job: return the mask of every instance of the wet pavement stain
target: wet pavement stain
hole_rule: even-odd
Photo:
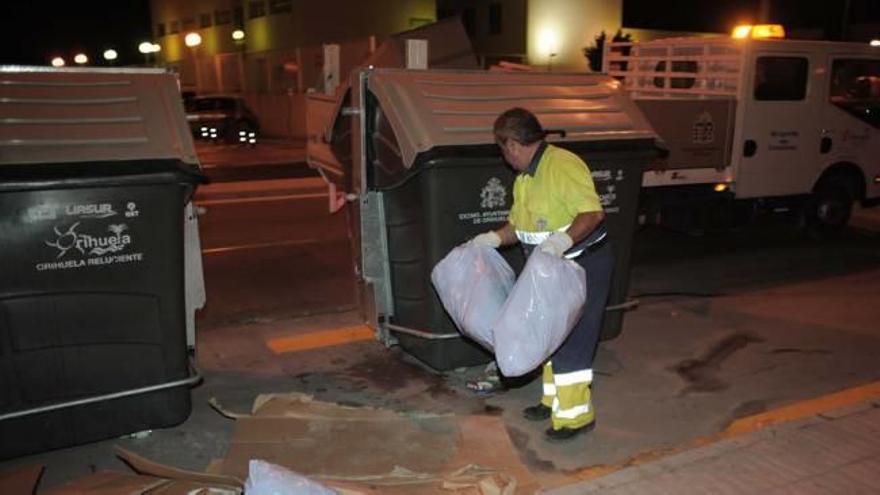
[[[537,453],[533,449],[529,447],[528,434],[520,430],[509,425],[505,425],[505,428],[511,441],[517,450],[521,460],[528,468],[545,472],[552,472],[556,471],[556,467],[554,463],[540,458]]]
[[[715,376],[720,369],[720,365],[733,354],[751,344],[763,342],[762,338],[746,333],[737,333],[726,337],[716,344],[700,358],[684,360],[670,368],[682,377],[689,384],[679,395],[685,395],[692,392],[714,392],[726,389],[729,385]]]
[[[433,398],[438,399],[457,397],[459,395],[457,391],[449,387],[443,377],[431,378],[432,383],[426,388],[425,392]]]
[[[393,356],[384,355],[371,358],[346,368],[342,373],[352,378],[363,380],[376,387],[388,391],[395,390],[405,387],[410,380],[423,380],[429,375],[417,366],[406,363]]]
[[[485,405],[483,409],[483,414],[491,416],[502,416],[504,409],[500,407],[491,405]]]

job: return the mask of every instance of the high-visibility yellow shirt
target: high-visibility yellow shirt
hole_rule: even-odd
[[[546,143],[540,147],[528,169],[517,176],[513,188],[513,203],[509,216],[509,221],[518,232],[552,232],[569,226],[579,213],[601,211],[602,207],[589,169],[585,162],[572,152]]]

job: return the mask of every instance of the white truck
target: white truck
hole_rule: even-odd
[[[643,204],[649,220],[692,230],[702,230],[719,218],[747,220],[759,211],[793,211],[818,235],[830,235],[846,226],[855,201],[869,207],[880,203],[880,50],[867,44],[776,39],[742,39],[722,36],[675,38],[644,42],[617,42],[606,44],[602,70],[619,80],[645,114],[670,151],[668,158],[643,175]]]

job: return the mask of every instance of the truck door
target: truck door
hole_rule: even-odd
[[[844,163],[853,164],[860,168],[865,180],[866,198],[871,199],[880,196],[880,125],[880,58],[872,58],[863,54],[836,54],[829,57],[829,80],[826,103],[823,112],[823,146],[821,150],[823,169]]]
[[[819,121],[824,82],[818,56],[807,53],[759,50],[749,59],[753,69],[752,81],[746,81],[742,104],[742,123],[739,132],[739,150],[735,144],[734,153],[741,153],[736,176],[736,195],[742,198],[791,195],[809,192],[819,166],[818,159],[821,136]]]

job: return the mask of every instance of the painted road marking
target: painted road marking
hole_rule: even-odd
[[[265,345],[276,354],[289,353],[350,343],[375,339],[375,331],[367,325],[359,325],[331,330],[314,332],[292,336],[280,337],[268,340]]]
[[[195,204],[201,206],[206,206],[232,204],[267,202],[280,201],[324,198],[328,197],[328,192],[321,193],[313,193],[289,195],[275,196],[248,197],[210,200],[200,200],[196,199]]]

